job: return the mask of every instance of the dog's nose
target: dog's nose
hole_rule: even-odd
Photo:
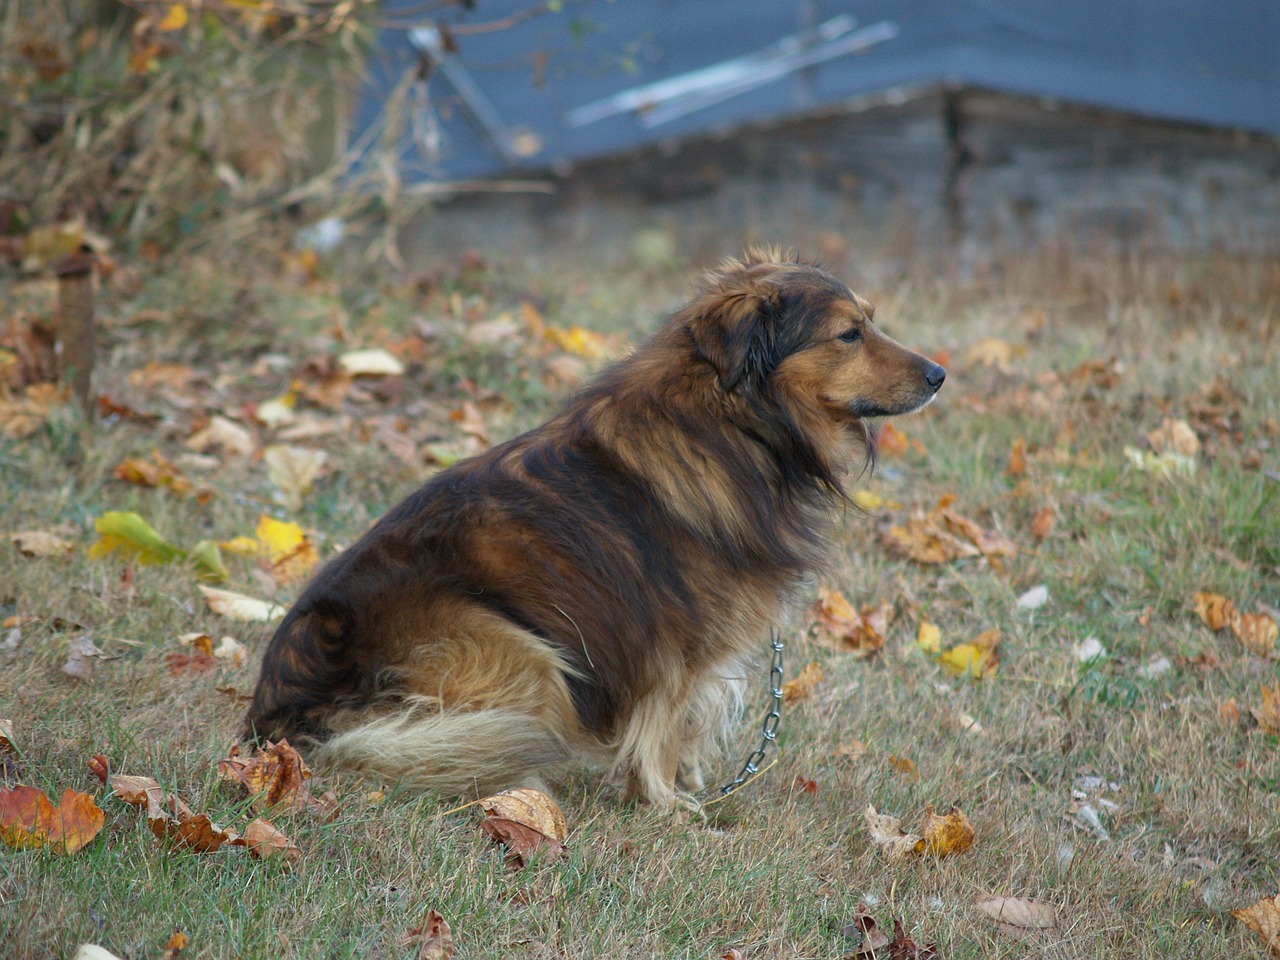
[[[926,368],[925,377],[926,381],[936,393],[945,380],[946,372],[943,367],[935,363],[930,362]]]

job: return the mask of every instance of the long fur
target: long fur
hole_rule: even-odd
[[[871,306],[825,272],[770,251],[751,251],[705,277],[701,293],[637,350],[580,392],[549,423],[438,474],[324,568],[291,609],[267,648],[248,721],[251,734],[312,741],[320,758],[456,795],[554,778],[567,764],[601,762],[624,777],[630,795],[665,807],[680,789],[698,789],[718,718],[740,697],[743,663],[762,647],[803,574],[821,563],[848,467],[872,454],[866,416],[905,413],[929,403],[942,381],[942,369],[876,331]]]

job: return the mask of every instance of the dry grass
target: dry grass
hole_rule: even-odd
[[[735,945],[747,958],[839,956],[853,946],[841,931],[864,900],[884,926],[899,916],[917,942],[937,941],[941,957],[1261,957],[1261,943],[1228,913],[1280,887],[1280,744],[1254,726],[1220,718],[1218,706],[1235,697],[1246,715],[1278,668],[1198,624],[1190,605],[1196,589],[1222,591],[1244,606],[1280,605],[1279,273],[1271,262],[1241,256],[1095,255],[1053,248],[998,258],[972,276],[920,262],[896,276],[871,262],[839,266],[902,341],[953,356],[940,403],[899,427],[921,447],[884,460],[869,488],[912,509],[954,493],[958,510],[1013,537],[1022,549],[1002,574],[980,560],[926,568],[887,555],[878,532],[904,511],[851,515],[828,582],[857,604],[893,600],[898,614],[882,655],[860,662],[806,643],[802,615],[788,653],[788,675],[813,658],[828,674],[813,699],[785,711],[779,762],[758,782],[699,821],[670,820],[622,805],[614,789],[584,775],[558,791],[572,828],[569,860],[512,873],[466,812],[441,818],[435,799],[392,794],[375,804],[369,783],[328,775],[345,804],[332,824],[299,816],[279,821],[305,852],[296,870],[225,854],[204,857],[160,847],[132,809],[106,799],[107,829],[78,856],[7,852],[0,860],[0,954],[16,958],[70,955],[78,942],[99,942],[122,956],[157,956],[176,925],[192,938],[184,957],[407,957],[397,941],[432,907],[444,914],[465,957],[718,957]],[[260,461],[226,457],[202,477],[221,493],[208,506],[113,480],[114,463],[157,446],[176,458],[196,416],[279,394],[299,360],[351,344],[363,345],[433,324],[438,335],[398,395],[352,403],[353,420],[399,413],[415,442],[456,442],[464,377],[515,401],[488,414],[494,440],[542,419],[563,387],[543,382],[550,355],[465,341],[458,307],[474,321],[536,303],[548,321],[633,331],[682,298],[691,276],[678,270],[596,272],[576,261],[536,272],[512,263],[481,273],[445,268],[432,284],[378,289],[336,266],[332,277],[276,279],[206,265],[106,298],[104,388],[128,394],[126,372],[156,358],[191,363],[210,376],[187,392],[195,407],[139,396],[165,417],[157,424],[113,423],[90,430],[63,414],[30,439],[0,446],[0,530],[66,526],[84,544],[103,510],[136,510],[179,543],[250,532],[272,493]],[[218,786],[212,765],[238,733],[241,708],[215,686],[252,687],[254,665],[174,678],[160,659],[181,632],[233,633],[257,652],[267,631],[223,621],[201,607],[191,572],[179,566],[130,568],[114,560],[21,558],[6,545],[0,612],[48,617],[0,657],[0,715],[14,719],[30,782],[48,790],[95,789],[84,758],[103,751],[125,772],[154,775],[221,822],[242,822],[244,801]],[[356,428],[322,440],[335,465],[297,517],[327,545],[348,541],[423,476]],[[1194,478],[1136,471],[1124,454],[1167,416],[1188,417],[1202,387],[1220,376],[1238,396],[1227,434],[1210,433]],[[889,866],[869,846],[860,817],[869,802],[914,824],[926,804],[963,807],[979,832],[974,850],[959,857]],[[922,611],[955,643],[995,626],[1004,632],[1000,673],[980,683],[949,679],[912,643]],[[968,905],[981,892],[1041,898],[1059,907],[1060,928],[1022,940],[978,917]],[[1103,842],[1070,817],[1072,786],[1082,774],[1118,783]],[[111,655],[88,684],[62,675],[66,639],[83,628]],[[989,336],[1026,350],[1003,370],[967,360],[971,346]],[[1115,382],[1063,377],[1089,360],[1114,361]],[[1037,546],[1027,526],[1045,504],[1057,509],[1055,533]],[[1100,638],[1110,657],[1086,668],[1072,651],[1088,635]],[[1015,609],[1016,596],[1043,582],[1052,600],[1035,612]],[[1005,475],[1015,437],[1033,452],[1022,480]],[[260,593],[251,563],[234,562],[231,586]],[[859,739],[869,751],[857,760],[834,756],[836,746]],[[125,323],[147,305],[164,310],[160,322]],[[889,757],[913,759],[919,778],[899,774]],[[1147,678],[1140,668],[1162,656],[1172,668]],[[981,723],[978,734],[956,728],[960,711]],[[739,733],[743,753],[754,738],[755,717]],[[797,776],[818,782],[815,795],[794,787]],[[38,310],[40,291],[21,291]]]

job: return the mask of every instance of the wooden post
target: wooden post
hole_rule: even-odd
[[[79,253],[65,256],[54,262],[52,268],[58,278],[57,337],[55,347],[59,379],[64,382],[70,377],[74,394],[87,418],[93,419],[95,405],[91,393],[91,381],[95,360],[93,270],[96,260],[92,253]]]

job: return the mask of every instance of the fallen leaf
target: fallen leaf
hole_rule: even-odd
[[[883,648],[885,641],[884,635],[894,614],[892,603],[864,606],[861,612],[857,611],[839,591],[820,587],[813,611],[816,621],[815,638],[825,645],[849,654],[859,659],[871,656]]]
[[[887,421],[876,434],[875,446],[876,452],[886,457],[895,457],[906,453],[910,448],[910,441],[891,421]]]
[[[920,854],[925,850],[925,839],[921,836],[908,833],[903,830],[900,819],[892,816],[878,813],[873,805],[868,804],[864,812],[864,817],[872,842],[879,848],[882,855],[891,863],[899,862]]]
[[[932,805],[927,805],[922,833],[925,843],[925,853],[937,856],[946,856],[965,852],[971,848],[975,840],[976,833],[970,821],[960,808],[954,806],[949,813],[941,816],[936,814]]]
[[[1026,351],[1022,348],[1017,348],[1005,341],[997,338],[984,338],[975,343],[967,353],[966,359],[969,364],[982,366],[990,368],[994,367],[1000,371],[1006,373],[1010,371],[1010,365],[1013,359]]]
[[[928,514],[917,511],[903,524],[888,527],[883,536],[883,543],[890,551],[923,564],[940,564],[963,558],[984,555],[996,564],[996,558],[1015,555],[1017,550],[1012,541],[984,528],[950,508],[955,497],[948,495]]]
[[[918,945],[907,935],[901,921],[895,917],[893,921],[894,929],[894,937],[888,946],[888,960],[938,960],[937,944]]]
[[[889,760],[890,765],[900,774],[910,779],[920,780],[920,775],[916,763],[909,758],[894,755],[890,755]]]
[[[607,349],[607,339],[601,334],[574,324],[568,330],[547,325],[544,335],[561,349],[589,360],[601,359],[605,354]]]
[[[128,559],[133,559],[145,565],[153,565],[171,562],[186,557],[186,552],[166,541],[138,513],[109,511],[96,519],[94,525],[101,538],[88,549],[90,557],[98,558],[116,552]]]
[[[800,702],[809,698],[824,679],[824,675],[820,664],[815,661],[806,665],[797,677],[783,684],[783,693],[784,701],[790,703]]]
[[[1198,591],[1195,595],[1195,610],[1204,624],[1214,631],[1218,631],[1228,626],[1235,612],[1235,606],[1231,601],[1220,595]]]
[[[207,487],[199,487],[183,474],[180,468],[157,450],[153,450],[150,460],[139,458],[128,458],[116,466],[115,474],[118,479],[138,486],[167,489],[181,496],[192,496],[202,505],[209,502],[214,496],[213,491]]]
[[[401,938],[399,945],[402,949],[408,947],[418,947],[417,960],[449,960],[456,954],[456,947],[451,934],[450,926],[440,913],[431,908],[422,925],[409,932],[405,937]]]
[[[165,806],[166,796],[159,782],[150,777],[115,774],[109,777],[107,784],[113,795],[131,805],[144,807],[148,818],[166,817],[167,813]]]
[[[289,863],[301,857],[301,850],[282,832],[266,819],[258,818],[247,824],[241,837],[241,845],[245,846],[252,858],[263,860],[282,857]]]
[[[1266,733],[1273,736],[1280,736],[1280,683],[1270,687],[1262,686],[1262,703],[1260,707],[1249,709],[1252,715]]]
[[[351,376],[402,376],[406,370],[402,362],[385,349],[373,348],[346,352],[338,357],[338,365]]]
[[[1013,444],[1009,464],[1006,470],[1006,475],[1017,477],[1024,476],[1027,471],[1027,464],[1025,452],[1025,438],[1019,436]]]
[[[104,786],[107,782],[109,776],[110,764],[108,757],[103,754],[95,754],[90,757],[87,763],[90,769],[99,779]]]
[[[55,408],[70,402],[70,392],[50,383],[31,384],[23,393],[14,396],[4,384],[0,384],[0,434],[15,439],[26,438],[41,429]]]
[[[1232,915],[1243,922],[1260,937],[1273,957],[1280,957],[1280,893],[1274,897],[1261,899],[1249,907],[1231,911]]]
[[[188,438],[184,443],[185,448],[198,452],[203,452],[217,448],[228,454],[240,456],[251,456],[258,447],[252,432],[223,416],[213,416],[205,427]]]
[[[532,788],[514,788],[480,799],[477,804],[489,814],[522,822],[558,841],[564,841],[567,837],[567,822],[561,809],[551,796]]]
[[[173,933],[165,948],[165,952],[163,956],[163,960],[175,960],[180,954],[189,944],[189,938],[180,928],[175,928]]]
[[[274,579],[280,584],[292,584],[304,579],[319,561],[319,551],[300,525],[295,523],[276,520],[268,515],[261,515],[256,531],[258,554],[262,557]]]
[[[527,864],[540,854],[547,863],[555,861],[564,855],[566,851],[564,844],[523,823],[503,817],[489,816],[479,825],[492,838],[508,848],[507,858],[513,865],[522,866]]]
[[[229,843],[235,845],[240,836],[234,831],[219,827],[206,814],[192,814],[188,812],[174,819],[168,816],[149,817],[149,824],[153,834],[158,838],[193,850],[198,853],[209,853],[216,852]]]
[[[106,821],[103,812],[89,795],[68,789],[56,809],[44,792],[29,786],[19,785],[12,788],[0,787],[0,839],[15,849],[47,848],[56,853],[74,854],[94,839]]]
[[[1051,506],[1045,506],[1034,516],[1030,527],[1032,535],[1038,542],[1043,541],[1051,535],[1056,524],[1056,510]]]
[[[283,617],[286,611],[283,606],[258,599],[236,592],[200,585],[198,588],[205,597],[209,608],[216,613],[235,620],[246,621],[270,621]]]
[[[891,939],[879,927],[864,903],[860,903],[852,922],[841,929],[842,935],[857,939],[857,949],[846,954],[843,960],[876,960],[884,955],[877,953],[889,945]]]
[[[277,488],[276,499],[293,512],[301,509],[303,498],[310,490],[328,459],[326,452],[306,448],[279,444],[268,446],[264,451],[264,460],[267,466],[269,478]]]
[[[883,508],[893,510],[902,509],[903,505],[899,502],[886,499],[877,493],[864,489],[857,489],[853,495],[853,500],[858,507],[864,510],[869,511]]]
[[[1241,722],[1242,718],[1242,713],[1238,704],[1234,698],[1231,698],[1219,706],[1218,713],[1220,718],[1230,723],[1237,724]]]
[[[797,792],[806,794],[815,795],[818,793],[819,786],[816,780],[798,775],[794,779],[792,785],[792,789]]]
[[[1197,468],[1197,460],[1173,450],[1158,453],[1126,446],[1123,451],[1126,458],[1138,471],[1152,473],[1162,477],[1185,476],[1194,476]]]
[[[853,740],[839,745],[832,751],[831,757],[840,759],[857,760],[865,756],[868,752],[868,748],[866,744],[859,740]]]
[[[1149,432],[1147,438],[1153,449],[1159,454],[1173,453],[1192,459],[1199,454],[1201,446],[1199,439],[1190,425],[1185,421],[1166,418],[1158,428]]]
[[[922,618],[919,624],[916,642],[918,648],[927,654],[932,655],[940,654],[942,649],[941,631],[938,626]]]
[[[29,558],[63,556],[74,552],[76,545],[70,541],[52,532],[32,530],[18,532],[6,535],[21,555]]]
[[[1230,620],[1231,630],[1250,653],[1263,658],[1269,657],[1276,645],[1280,630],[1275,619],[1264,613],[1234,613]]]
[[[201,653],[188,654],[175,652],[167,652],[163,658],[166,666],[171,676],[178,676],[190,673],[200,673],[214,669],[219,665],[217,660],[210,655]]]
[[[100,946],[93,944],[82,944],[77,949],[71,960],[122,960],[117,955]]]
[[[218,776],[223,780],[241,784],[254,799],[254,810],[265,812],[281,805],[297,810],[308,809],[311,799],[310,784],[312,772],[296,749],[291,746],[285,738],[277,742],[266,741],[259,750],[247,756],[242,756],[238,745],[232,747],[228,756],[217,763]]]
[[[995,674],[998,670],[999,658],[998,648],[1002,635],[998,628],[983,632],[971,642],[958,645],[937,656],[937,661],[949,675],[957,677],[967,676],[973,679],[981,679]]]
[[[973,905],[980,913],[994,921],[1017,927],[1033,929],[1049,929],[1057,926],[1057,909],[1050,904],[1031,899],[1007,897],[985,894],[977,897]]]

